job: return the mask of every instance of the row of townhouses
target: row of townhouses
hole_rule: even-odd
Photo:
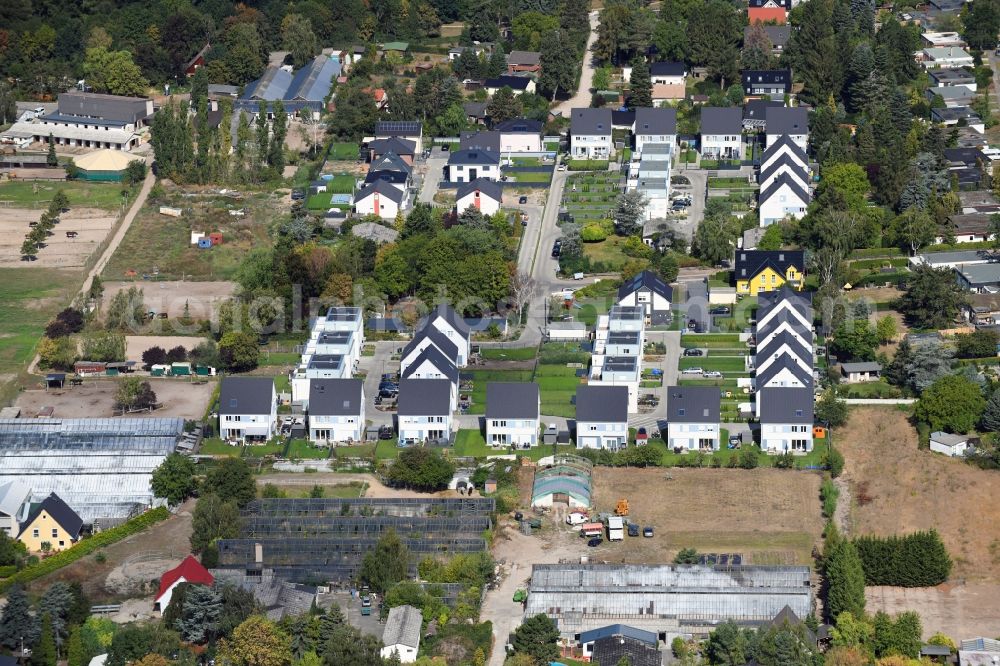
[[[787,218],[800,219],[805,215],[811,197],[809,163],[805,151],[795,140],[792,135],[782,134],[769,143],[765,150],[758,177],[759,189],[759,225],[765,227]]]

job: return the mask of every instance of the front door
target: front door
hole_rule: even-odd
[[[475,181],[477,179],[478,173],[477,169],[473,168],[469,168],[469,182]]]

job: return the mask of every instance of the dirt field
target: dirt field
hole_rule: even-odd
[[[116,381],[110,378],[105,379],[85,378],[82,386],[65,388],[60,390],[30,390],[22,392],[15,403],[22,411],[22,417],[34,417],[43,407],[52,406],[55,418],[87,418],[115,416],[113,409]],[[215,384],[214,380],[201,384],[193,384],[183,379],[150,378],[152,387],[163,407],[151,413],[138,413],[130,416],[171,417],[180,417],[188,419],[199,419],[203,417]]]
[[[102,303],[105,311],[116,293],[135,285],[143,290],[144,300],[147,310],[159,313],[166,312],[172,320],[183,316],[186,304],[191,318],[198,320],[211,319],[219,303],[232,297],[236,289],[236,283],[226,281],[204,282],[178,281],[164,281],[150,282],[138,280],[136,281],[106,282]]]
[[[995,635],[1000,609],[1000,506],[996,503],[997,473],[979,469],[917,447],[917,435],[900,410],[884,408],[854,408],[848,425],[834,435],[846,461],[844,480],[850,485],[852,500],[847,526],[851,534],[892,534],[934,528],[939,531],[954,561],[951,583],[931,589],[870,588],[871,610],[917,610],[924,618],[925,634],[939,627],[957,638],[983,634]]]
[[[128,538],[101,550],[106,557],[106,562],[98,563],[92,554],[30,584],[30,588],[40,592],[56,581],[80,582],[94,604],[120,599],[124,596],[149,595],[149,608],[151,612],[152,596],[159,577],[164,571],[177,565],[190,552],[189,541],[191,530],[191,512],[194,508],[194,499],[181,506],[176,515],[146,531]]]
[[[19,208],[0,208],[0,266],[22,266],[70,268],[83,266],[85,261],[105,238],[114,224],[115,216],[108,211],[96,208],[74,208],[63,214],[44,247],[39,250],[36,262],[22,262],[20,249],[25,236],[30,231],[29,222],[38,221],[42,211]],[[77,238],[66,238],[67,231],[78,232]]]
[[[654,539],[627,539],[623,544],[607,544],[601,548],[613,549],[630,562],[661,562],[671,559],[677,550],[692,546],[701,552],[742,553],[745,562],[760,564],[811,564],[812,547],[818,542],[823,524],[818,497],[820,478],[815,474],[780,470],[634,469],[595,468],[593,501],[597,512],[612,512],[619,498],[628,498],[630,505],[629,518],[643,525],[654,526]]]

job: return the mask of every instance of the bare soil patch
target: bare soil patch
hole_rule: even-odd
[[[137,280],[138,281],[106,282],[102,302],[105,312],[113,297],[120,291],[135,286],[142,289],[146,310],[158,313],[166,312],[171,320],[183,317],[186,305],[189,316],[195,320],[205,320],[212,319],[220,303],[232,297],[236,290],[236,284],[228,281],[199,282],[185,281],[157,281],[153,282]]]
[[[948,584],[930,588],[866,587],[867,609],[871,614],[880,610],[893,614],[908,610],[917,611],[921,616],[924,640],[939,631],[957,640],[978,636],[994,637],[997,632],[997,620],[1000,616],[1000,585],[994,583]]]
[[[85,378],[83,385],[56,390],[27,390],[20,393],[16,402],[24,417],[33,417],[44,407],[52,407],[54,416],[60,418],[88,418],[121,416],[113,411],[114,398],[118,380],[111,378]],[[215,386],[215,379],[203,384],[193,384],[183,378],[149,378],[153,389],[163,406],[150,413],[140,413],[129,415],[135,417],[179,417],[187,419],[202,419]]]
[[[452,490],[447,490],[434,493],[425,493],[409,490],[392,488],[384,485],[376,476],[369,474],[344,474],[328,472],[308,473],[284,472],[257,476],[257,482],[261,485],[270,483],[282,488],[298,487],[303,488],[310,488],[315,485],[326,487],[341,486],[356,482],[368,484],[363,496],[367,498],[453,498],[460,497],[459,492]]]
[[[84,266],[86,260],[104,240],[114,224],[115,216],[107,210],[95,208],[74,208],[60,216],[60,221],[53,229],[52,234],[45,242],[45,246],[38,251],[37,260],[32,262],[22,262],[20,250],[25,237],[31,229],[28,223],[38,221],[43,211],[21,208],[0,208],[0,266],[23,266],[69,268]],[[75,232],[77,237],[67,238],[67,232]]]

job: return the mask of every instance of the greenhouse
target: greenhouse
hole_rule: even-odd
[[[32,501],[39,501],[54,491],[87,523],[105,529],[157,503],[150,488],[152,472],[174,450],[183,430],[182,418],[126,419],[0,419],[0,484],[15,479],[30,487]]]
[[[800,618],[812,613],[812,594],[810,568],[805,566],[734,566],[541,564],[533,566],[529,594],[525,609],[525,618],[543,612],[558,623],[561,634],[568,636],[616,622],[620,622],[662,635],[681,633],[707,633],[714,626],[729,619],[741,624],[755,626],[770,620],[787,606]]]
[[[554,456],[552,464],[536,470],[532,492],[532,507],[552,506],[557,503],[566,504],[573,508],[589,508],[591,504],[592,482],[592,463],[584,457],[567,454]]]

